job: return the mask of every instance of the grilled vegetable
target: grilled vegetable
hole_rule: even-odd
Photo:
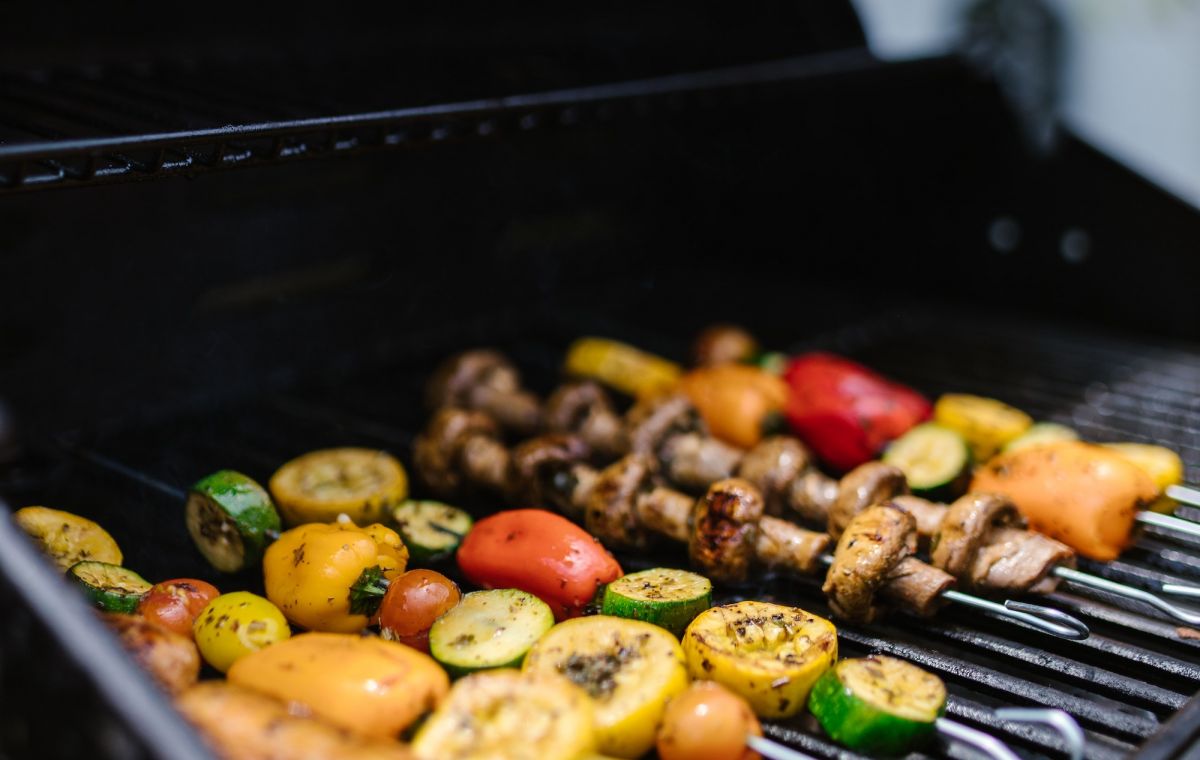
[[[291,633],[283,613],[267,599],[245,591],[239,591],[218,596],[207,605],[193,623],[193,636],[201,654],[206,662],[218,671],[225,672],[240,658],[290,637]]]
[[[454,552],[470,529],[473,521],[469,514],[457,508],[435,501],[420,501],[408,500],[396,507],[392,513],[394,523],[405,544],[414,563],[429,563],[440,559]]]
[[[198,579],[177,579],[155,584],[140,601],[137,607],[137,613],[148,620],[179,634],[191,638],[194,621],[208,604],[219,595],[219,591],[212,585]]]
[[[756,367],[738,364],[721,364],[694,370],[683,376],[679,382],[679,390],[685,394],[700,413],[713,436],[739,447],[750,448],[762,440],[765,430],[776,421],[788,399],[788,386],[776,376]]]
[[[14,515],[15,522],[36,544],[39,550],[49,557],[64,572],[77,563],[86,560],[93,560],[118,565],[122,564],[123,556],[117,544],[109,534],[97,523],[74,514],[41,506],[30,506],[18,510]]]
[[[1034,421],[1025,413],[998,400],[965,394],[943,394],[934,405],[934,418],[937,423],[962,435],[967,441],[976,460],[982,462],[987,460],[1007,444],[1026,432]]]
[[[939,678],[907,662],[884,656],[873,656],[868,658],[844,660],[826,672],[814,687],[809,700],[809,709],[830,737],[854,751],[892,755],[907,754],[935,734],[935,722],[945,710],[946,688]]]
[[[330,522],[345,514],[358,525],[384,521],[392,508],[406,498],[408,490],[407,475],[399,461],[384,451],[347,447],[310,452],[283,465],[270,479],[269,488],[287,524],[292,525],[314,522]]]
[[[967,443],[957,432],[933,423],[925,423],[914,427],[888,446],[882,458],[884,463],[897,467],[905,474],[907,484],[914,494],[929,498],[950,498],[963,490],[970,480],[971,458]]]
[[[580,614],[584,606],[592,601],[599,587],[622,574],[620,566],[595,538],[570,521],[556,514],[544,510],[524,509],[499,512],[478,522],[464,540],[457,553],[458,564],[470,581],[485,588],[517,588],[533,594],[548,604],[558,620]]]
[[[67,575],[84,593],[87,598],[95,607],[108,612],[130,613],[134,612],[143,596],[151,589],[151,585],[139,575],[131,570],[112,564],[94,561],[81,561],[68,569]]]
[[[1029,427],[1026,431],[1007,443],[1003,448],[1003,453],[1008,453],[1039,444],[1065,440],[1072,441],[1080,439],[1078,433],[1068,426],[1050,422],[1038,422]]]
[[[886,444],[930,416],[929,402],[914,390],[888,380],[858,363],[828,353],[810,353],[793,358],[786,367],[783,377],[791,392],[786,411],[788,421],[793,431],[813,448],[818,457],[837,470],[846,471],[878,456]]]
[[[413,750],[421,760],[493,760],[501,757],[516,760],[577,760],[595,748],[592,703],[584,692],[566,679],[551,673],[519,673],[508,669],[470,675],[454,684],[444,702],[422,726],[414,739]]]
[[[602,338],[587,337],[577,340],[569,347],[565,361],[565,369],[568,374],[597,380],[615,389],[639,398],[650,397],[671,389],[679,379],[682,373],[681,367],[675,363],[620,342]]]
[[[1000,493],[1009,497],[1034,529],[1066,544],[1085,556],[1102,561],[1114,560],[1129,544],[1136,513],[1157,499],[1158,490],[1149,476],[1122,456],[1104,447],[1078,442],[1060,441],[1030,447],[996,457],[977,470],[971,486],[971,491]]]
[[[661,626],[679,637],[692,619],[711,606],[712,583],[703,576],[683,570],[656,568],[627,575],[613,581],[605,587],[602,605],[602,614],[645,621]]]
[[[837,636],[833,624],[801,609],[754,601],[747,601],[713,608],[699,615],[686,630],[682,641],[689,671],[694,678],[714,680],[745,698],[760,718],[789,718],[802,710],[812,685],[837,658]]]
[[[755,760],[760,756],[746,746],[747,736],[762,736],[761,727],[751,708],[744,699],[714,681],[694,681],[688,689],[669,703],[656,742],[659,760]]]
[[[530,648],[555,622],[549,606],[531,594],[513,588],[473,592],[466,595],[459,604],[436,620],[429,633],[430,653],[453,675],[461,675],[478,670],[520,666]]]
[[[351,634],[305,633],[240,658],[228,671],[228,682],[263,693],[310,711],[315,716],[358,735],[375,738],[395,737],[425,712],[435,707],[448,691],[449,683],[445,672],[428,656],[395,642]]]
[[[692,359],[695,366],[702,367],[726,364],[751,362],[762,351],[755,337],[744,329],[735,325],[715,324],[704,329],[697,337],[692,346]]]
[[[280,518],[268,494],[257,482],[245,475],[231,470],[222,470],[201,479],[190,490],[186,506],[186,525],[195,545],[214,568],[222,572],[233,573],[258,564],[269,541],[280,529]]]
[[[381,634],[385,639],[394,640],[428,654],[430,629],[436,620],[460,602],[461,594],[457,585],[444,575],[427,569],[419,569],[406,572],[390,582],[379,608],[378,615]]]
[[[352,736],[319,720],[293,715],[284,703],[253,691],[216,680],[199,683],[176,698],[175,705],[189,722],[195,727],[214,754],[224,760],[410,760],[414,756],[407,748],[393,741],[371,741]]]
[[[178,694],[196,683],[200,668],[200,658],[196,647],[190,639],[158,625],[140,616],[108,613],[103,616],[105,624],[116,634],[122,646],[154,680],[170,694]]]
[[[386,591],[373,582],[392,579],[404,571],[408,554],[398,534],[378,523],[360,529],[349,523],[322,524],[312,523],[285,532],[268,548],[263,561],[264,585],[267,597],[282,610],[290,622],[311,630],[353,633],[365,628]]]
[[[1160,492],[1164,492],[1168,487],[1182,483],[1183,479],[1183,464],[1181,458],[1173,451],[1162,446],[1134,443],[1110,443],[1103,445],[1142,469],[1152,480]]]
[[[599,750],[605,754],[628,758],[639,757],[651,748],[667,702],[686,688],[688,680],[682,652],[677,641],[663,629],[648,623],[605,616],[594,616],[562,622],[541,638],[526,657],[524,670],[534,673],[557,673],[565,676],[585,690],[595,703],[595,725]]]

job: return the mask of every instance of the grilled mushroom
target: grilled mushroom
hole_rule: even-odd
[[[424,432],[417,437],[414,446],[414,465],[421,480],[432,490],[443,497],[452,495],[469,486],[481,487],[494,492],[505,492],[509,485],[509,453],[497,439],[498,429],[490,417],[483,413],[445,407],[435,415]]]
[[[1057,586],[1057,579],[1051,573],[1055,566],[1074,563],[1074,554],[1069,547],[1048,537],[1024,529],[1024,523],[1015,506],[1007,497],[998,494],[976,493],[963,496],[949,506],[941,523],[940,533],[931,553],[931,559],[936,566],[953,575],[966,587],[980,589],[1048,593]]]
[[[828,512],[828,531],[835,538],[840,538],[847,525],[861,512],[869,507],[889,500],[894,496],[908,493],[907,482],[902,470],[879,462],[868,462],[856,468],[844,476],[838,485],[838,495]]]
[[[426,400],[431,409],[454,407],[483,412],[495,419],[502,428],[519,435],[529,435],[536,432],[540,423],[540,409],[536,397],[522,389],[518,371],[503,355],[493,350],[479,349],[461,353],[443,362],[430,379],[426,387]]]
[[[579,506],[583,504],[595,481],[596,472],[585,464],[590,452],[588,446],[576,435],[549,434],[530,439],[513,449],[510,460],[509,493],[518,506],[535,507],[553,506],[574,519],[582,516]]]
[[[759,354],[759,344],[751,334],[742,328],[734,325],[718,324],[704,329],[698,336],[693,346],[693,360],[696,366],[709,366],[747,361]]]
[[[952,576],[912,557],[917,545],[916,522],[912,516],[888,504],[877,504],[862,511],[849,522],[839,540],[823,589],[835,614],[850,621],[868,623],[878,619],[887,609],[880,596],[914,614],[927,615],[936,611],[942,592],[954,583]]]
[[[628,444],[622,419],[615,412],[607,394],[597,383],[590,381],[577,381],[563,384],[547,399],[544,412],[544,421],[547,431],[576,434],[586,443],[599,459],[610,460],[628,450]]]
[[[730,478],[716,482],[710,486],[706,494],[695,503],[692,513],[692,529],[688,544],[689,556],[693,564],[713,580],[727,582],[741,582],[747,579],[756,554],[758,523],[763,516],[764,506],[762,496],[753,485],[742,479]]]
[[[737,470],[737,476],[748,480],[758,488],[764,497],[766,513],[777,516],[785,513],[785,508],[790,507],[792,484],[813,465],[808,449],[798,439],[788,436],[773,436],[765,439],[748,452],[741,461]]]
[[[651,534],[644,529],[638,511],[638,497],[652,489],[653,463],[645,457],[634,454],[627,456],[600,472],[587,498],[584,519],[586,530],[610,547],[644,548],[650,543]]]
[[[675,394],[637,403],[626,415],[626,424],[632,452],[652,457],[661,463],[665,476],[672,482],[686,489],[700,491],[712,483],[732,475],[743,455],[742,451],[712,438],[695,408],[685,396]]]

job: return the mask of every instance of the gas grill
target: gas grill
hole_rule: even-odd
[[[144,46],[101,66],[61,52],[31,71],[29,41],[0,60],[0,228],[10,244],[0,258],[0,394],[17,423],[0,422],[0,497],[12,507],[41,502],[97,519],[119,540],[129,565],[149,578],[196,576],[230,589],[262,590],[259,576],[217,577],[191,545],[182,519],[185,488],[207,472],[234,467],[264,483],[281,463],[308,450],[344,445],[379,446],[411,464],[411,441],[426,419],[420,387],[438,360],[460,349],[488,344],[508,353],[540,394],[555,387],[566,343],[583,333],[611,336],[681,360],[697,328],[717,320],[744,322],[774,348],[824,348],[853,357],[932,396],[949,390],[993,396],[1094,439],[1154,442],[1178,450],[1194,483],[1200,475],[1200,307],[1186,287],[1200,264],[1185,255],[1200,238],[1200,215],[1069,137],[1049,159],[1029,152],[994,85],[953,58],[886,65],[867,54],[854,21],[841,11],[794,13],[781,4],[742,24],[695,9],[683,34],[668,6],[580,15],[560,9],[507,44],[433,16],[421,17],[403,55],[391,56],[380,33],[366,51],[303,55],[279,43],[213,57],[194,30],[195,56]],[[1052,729],[996,718],[999,706],[1058,707],[1085,729],[1087,758],[1187,758],[1200,747],[1200,633],[1145,605],[1065,583],[1044,601],[1087,622],[1091,638],[1071,642],[955,607],[928,621],[899,615],[878,626],[838,625],[842,654],[893,653],[939,674],[951,692],[947,716],[1001,738],[1023,757],[1064,757],[1065,741]],[[4,519],[0,523],[0,757],[206,757],[197,739]],[[1148,527],[1116,563],[1080,562],[1086,572],[1155,591],[1165,582],[1200,584],[1200,543]],[[750,587],[718,589],[718,601],[765,598],[829,615],[818,578],[766,577]],[[767,735],[816,757],[851,757],[806,717],[763,725]],[[688,562],[682,549],[619,557],[626,570]],[[973,757],[966,745],[946,740],[917,757]],[[431,60],[448,65],[418,78],[397,76]],[[314,23],[290,20],[285,30],[307,40]],[[365,28],[334,18],[330,39]],[[462,505],[480,515],[503,505],[479,499]]]

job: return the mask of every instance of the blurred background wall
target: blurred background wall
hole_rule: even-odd
[[[1063,126],[1196,207],[1200,207],[1200,0],[1000,0],[983,5],[1040,5],[1062,23],[1058,114]],[[964,15],[980,3],[971,0],[855,0],[874,53],[886,59],[905,59],[946,52],[961,44]]]

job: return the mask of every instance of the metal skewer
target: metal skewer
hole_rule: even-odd
[[[941,597],[948,601],[984,610],[1000,617],[1017,622],[1054,636],[1071,640],[1084,640],[1090,636],[1090,630],[1084,622],[1058,609],[1036,604],[1006,600],[1000,603],[951,589],[941,592]],[[823,554],[820,559],[825,565],[833,565],[834,559],[832,554]]]
[[[1137,513],[1135,520],[1142,524],[1160,528],[1193,537],[1200,538],[1200,523],[1169,515],[1144,510]],[[1200,497],[1200,492],[1196,492],[1191,489],[1186,489],[1195,493]]]
[[[1066,712],[1058,709],[1026,708],[1000,708],[994,712],[998,718],[1013,722],[1042,724],[1054,729],[1063,737],[1070,760],[1082,760],[1085,747],[1084,734],[1077,722]],[[1002,740],[986,733],[949,719],[942,717],[935,720],[935,728],[939,733],[968,745],[982,752],[995,760],[1021,760]],[[746,746],[770,760],[814,760],[811,756],[764,737],[750,734],[746,739]]]
[[[1150,592],[1062,566],[1053,569],[1054,576],[1080,585],[1098,589],[1123,597],[1148,604],[1176,619],[1194,626],[1200,626],[1200,612],[1193,612],[1173,604]],[[1181,584],[1163,584],[1161,589],[1163,593],[1200,598],[1200,587]]]

